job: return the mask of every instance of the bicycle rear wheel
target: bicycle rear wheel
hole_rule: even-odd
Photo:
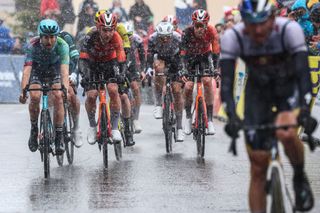
[[[106,106],[104,103],[102,106],[101,119],[100,118],[101,125],[100,123],[101,130],[100,128],[101,133],[100,138],[102,146],[103,155],[103,159],[104,167],[107,168],[108,168],[108,136],[107,131],[108,133],[107,121]]]
[[[173,132],[172,130],[171,113],[172,115],[170,104],[170,97],[168,93],[166,93],[164,97],[164,104],[163,121],[163,129],[165,136],[166,150],[167,154],[172,153],[172,136]]]
[[[282,187],[280,177],[280,173],[277,167],[273,167],[271,173],[271,178],[268,182],[268,186],[267,184],[268,190],[268,197],[267,201],[269,202],[267,205],[267,212],[272,213],[285,213],[285,211],[284,198],[282,192]]]
[[[66,108],[67,110],[66,114],[66,118],[64,128],[64,136],[65,136],[64,140],[67,158],[70,166],[73,162],[74,152],[74,126],[72,114],[69,109],[70,108]]]
[[[204,115],[203,100],[200,98],[198,101],[198,115],[197,113],[198,124],[196,132],[197,132],[196,138],[197,146],[197,151],[198,157],[199,157],[203,158],[205,153],[205,133],[206,129],[205,124]]]
[[[43,151],[42,149],[43,154],[44,172],[44,177],[46,178],[50,178],[50,147],[51,141],[53,138],[53,133],[52,126],[48,110],[44,111],[42,111],[41,122],[43,129],[42,127],[43,132],[41,133],[43,142]]]

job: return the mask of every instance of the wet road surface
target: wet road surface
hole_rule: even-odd
[[[27,144],[30,128],[27,105],[0,105],[0,116],[1,120],[0,131],[1,138],[0,147],[0,212],[28,212],[32,211],[45,212],[116,212],[248,212],[247,196],[249,177],[248,162],[243,141],[239,140],[238,145],[239,157],[234,157],[227,152],[230,139],[222,132],[223,124],[216,120],[217,135],[207,137],[205,160],[201,161],[196,158],[196,147],[191,135],[187,136],[184,143],[175,143],[173,149],[173,154],[169,155],[165,153],[164,137],[161,127],[161,120],[154,120],[152,114],[153,106],[142,106],[141,121],[143,132],[135,136],[136,146],[124,149],[123,158],[119,163],[115,159],[113,149],[109,149],[109,169],[103,169],[102,155],[99,151],[97,145],[90,146],[85,140],[83,146],[75,152],[74,165],[58,167],[55,157],[51,159],[51,180],[43,180],[43,165],[40,160],[40,153],[30,153]],[[313,213],[320,212],[320,149],[311,154],[306,148],[306,167],[316,199],[316,204]],[[288,185],[292,195],[291,184],[291,168],[285,158],[284,165]],[[85,139],[88,123],[86,115],[82,106],[81,128]],[[319,119],[320,108],[317,106],[315,113]],[[315,134],[319,137],[320,130]]]

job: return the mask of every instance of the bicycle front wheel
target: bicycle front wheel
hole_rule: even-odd
[[[50,146],[51,142],[53,139],[53,135],[52,126],[50,118],[49,112],[48,110],[42,112],[41,121],[42,127],[43,132],[41,133],[43,142],[43,154],[44,172],[44,177],[46,178],[50,178]]]
[[[101,118],[100,120],[101,124],[100,123],[101,130],[100,128],[101,133],[100,138],[102,146],[103,155],[103,159],[104,167],[107,168],[108,168],[108,133],[107,121],[106,106],[105,104],[102,105]]]
[[[271,178],[267,183],[268,192],[267,199],[267,212],[270,213],[285,213],[284,198],[283,200],[282,187],[280,177],[280,173],[278,169],[279,168],[273,167],[271,173]]]
[[[165,136],[166,152],[169,153],[167,154],[172,153],[172,136],[173,132],[172,129],[172,125],[171,118],[172,110],[170,106],[170,98],[168,93],[166,93],[166,94],[164,97],[164,104],[163,121],[163,129]]]
[[[198,101],[198,112],[197,114],[198,124],[196,132],[197,132],[196,138],[197,146],[197,151],[198,157],[199,157],[203,158],[205,153],[205,129],[206,131],[204,116],[204,111],[203,100],[200,98]]]
[[[75,140],[74,131],[74,126],[72,114],[69,109],[70,108],[66,108],[66,115],[64,127],[65,146],[65,151],[69,165],[70,165],[73,163],[74,155],[74,138]]]

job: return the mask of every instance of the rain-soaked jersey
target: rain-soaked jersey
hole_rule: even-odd
[[[281,56],[287,57],[288,55],[292,55],[295,53],[303,51],[307,51],[303,32],[299,24],[286,18],[276,17],[273,29],[270,35],[267,39],[267,41],[260,45],[253,42],[245,32],[244,29],[245,28],[244,23],[240,23],[236,25],[232,29],[228,29],[224,34],[221,39],[221,59],[235,59],[239,57],[246,61],[247,65],[251,63],[256,63],[259,65],[272,65],[275,61],[279,60],[279,63],[283,62]]]
[[[117,32],[114,32],[113,36],[110,41],[105,43],[106,42],[102,40],[96,27],[94,27],[88,33],[85,37],[82,44],[81,45],[80,58],[83,59],[89,59],[90,61],[99,62],[106,62],[110,61],[116,58],[118,62],[124,62],[126,61],[126,57],[123,46],[122,40],[120,36]]]
[[[37,63],[39,65],[44,69],[46,69],[53,65],[60,64],[69,64],[69,47],[68,45],[62,38],[58,37],[55,46],[51,49],[49,49],[41,45],[40,41],[40,37],[34,37],[30,42],[26,51],[25,64],[25,66],[32,66],[33,63]]]
[[[215,54],[219,54],[220,52],[219,35],[215,28],[213,26],[209,25],[208,25],[205,33],[202,38],[197,38],[195,35],[193,26],[191,26],[187,28],[183,31],[182,37],[181,54],[184,55],[199,55],[211,52]]]
[[[165,43],[159,41],[159,36],[157,32],[155,32],[149,37],[148,46],[147,61],[148,67],[152,67],[154,56],[156,53],[159,59],[170,59],[174,56],[180,53],[181,36],[176,32],[173,32],[172,38],[167,42]]]

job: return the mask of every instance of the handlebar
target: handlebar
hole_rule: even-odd
[[[286,130],[290,128],[296,128],[300,126],[298,124],[280,125],[269,124],[265,124],[263,125],[244,126],[241,128],[244,130],[269,130],[273,131],[277,130],[282,129]],[[316,142],[315,138],[311,135],[307,135],[306,141],[311,151],[314,151],[316,147]],[[232,137],[231,143],[229,148],[229,152],[230,152],[235,156],[237,155],[236,140],[237,139],[236,137]]]

